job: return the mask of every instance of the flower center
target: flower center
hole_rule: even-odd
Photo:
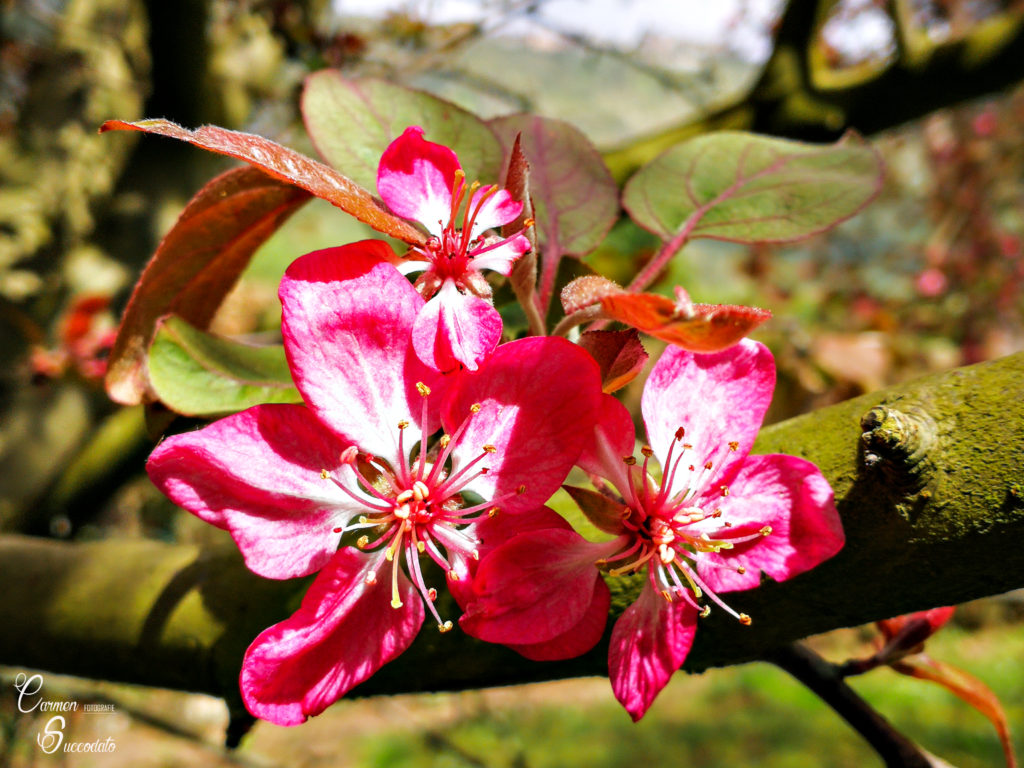
[[[699,602],[705,596],[745,625],[752,623],[749,616],[735,611],[721,600],[698,574],[698,562],[705,568],[730,568],[741,575],[746,572],[745,565],[729,566],[706,556],[731,551],[737,544],[757,540],[772,533],[770,526],[765,526],[754,532],[739,532],[714,503],[717,499],[730,495],[727,485],[719,486],[717,494],[709,495],[703,492],[715,476],[716,455],[725,452],[716,448],[701,462],[697,460],[693,445],[683,442],[685,431],[681,426],[676,432],[665,461],[666,469],[660,483],[649,473],[653,450],[648,446],[642,447],[643,463],[639,468],[635,456],[625,458],[629,486],[625,499],[628,511],[623,523],[627,531],[622,537],[624,546],[618,553],[600,563],[612,576],[637,572],[646,567],[660,594],[669,602],[680,599],[692,605],[705,618],[710,612],[710,606]],[[738,442],[730,441],[724,447],[730,452],[738,451]]]
[[[369,586],[376,583],[378,570],[391,564],[391,606],[396,609],[403,607],[399,587],[399,571],[404,561],[405,572],[422,596],[442,632],[452,629],[452,622],[441,618],[435,606],[438,591],[425,582],[420,556],[426,554],[454,581],[459,576],[452,563],[452,554],[479,559],[479,543],[468,526],[484,514],[497,515],[500,503],[511,494],[484,503],[468,504],[462,493],[472,481],[491,470],[484,463],[497,449],[492,445],[484,445],[479,454],[461,466],[454,466],[453,453],[470,420],[482,408],[477,403],[453,435],[443,434],[429,450],[421,446],[412,460],[404,439],[409,421],[398,421],[398,464],[393,467],[380,458],[350,447],[343,452],[337,476],[324,468],[320,477],[330,480],[364,510],[352,516],[345,525],[333,529],[333,533],[356,534],[355,547],[376,557],[364,578]],[[425,385],[417,384],[424,399],[421,424],[427,424],[426,398],[431,392]]]

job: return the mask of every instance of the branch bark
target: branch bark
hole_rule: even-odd
[[[803,456],[817,463],[832,483],[847,533],[847,545],[836,558],[793,580],[731,595],[730,604],[754,618],[752,627],[739,626],[720,611],[703,622],[685,668],[691,671],[749,661],[811,634],[1024,587],[1024,484],[1024,353],[961,369],[864,396],[766,428],[754,448],[757,453],[783,452]],[[200,551],[197,547],[131,540],[70,544],[18,536],[0,536],[0,663],[84,676],[208,692],[237,702],[237,675],[243,652],[258,632],[296,609],[306,583],[267,581],[248,572],[229,540],[223,549]],[[555,663],[533,663],[502,647],[480,643],[456,632],[441,635],[427,627],[409,651],[356,690],[359,695],[478,687],[606,673],[607,640],[580,659]],[[614,580],[611,614],[617,617],[633,598],[629,583]],[[449,603],[440,609],[454,616],[458,610]]]

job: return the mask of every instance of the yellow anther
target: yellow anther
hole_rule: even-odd
[[[398,423],[398,429],[403,430],[409,426],[409,422],[406,420],[400,420]]]
[[[449,619],[442,624],[438,625],[439,632],[443,633],[447,633],[449,631],[453,628],[453,624]]]
[[[482,407],[480,403],[475,403],[470,406],[471,413],[475,414],[479,413]]]
[[[431,602],[436,601],[438,594],[436,588],[430,587],[427,592],[427,597]]]
[[[736,572],[741,575],[745,574],[747,570],[744,566],[739,566],[736,568]]]
[[[495,506],[491,508],[487,511],[487,515],[490,519],[494,517],[499,513],[499,508]]]
[[[320,472],[320,477],[325,480],[329,479],[330,475],[328,471],[329,470],[323,469]]]
[[[730,441],[728,444],[729,449],[733,452],[737,451],[739,446],[739,442],[737,441]]]
[[[474,549],[471,554],[473,560],[478,561],[479,561],[480,557],[479,550],[475,549]]]
[[[723,484],[720,488],[723,497],[728,496],[729,494],[729,490],[728,486],[724,485]]]
[[[460,577],[459,573],[454,570],[450,570],[448,573],[449,580],[454,581],[459,581]]]
[[[766,536],[770,535],[772,532],[772,527],[769,525],[765,525],[760,531],[761,535]]]
[[[425,552],[426,547],[425,542],[421,541],[418,541],[416,547],[417,545],[417,551],[421,554]]]
[[[496,447],[491,444],[486,444],[481,448],[484,452],[492,454],[496,453]]]
[[[398,518],[404,521],[408,519],[411,511],[407,504],[402,504],[402,505],[394,509],[393,514]]]
[[[649,446],[645,445],[641,447],[641,452],[645,457],[649,458],[653,456],[653,449]]]
[[[706,618],[711,614],[711,609],[709,605],[705,605],[700,611],[699,614],[700,618]]]
[[[361,524],[366,524],[368,521],[368,517],[365,515],[360,515],[358,519],[358,523]]]
[[[397,609],[403,606],[403,604],[399,597],[396,596],[391,599],[391,608]]]
[[[752,624],[752,620],[750,616],[744,613],[739,613],[739,621],[742,625],[746,626],[750,626]]]
[[[395,549],[389,546],[385,552],[385,557],[388,562],[393,562],[395,555]]]
[[[528,218],[524,220],[523,225],[524,229],[529,228],[535,225],[535,220],[532,218]]]
[[[364,535],[359,537],[356,543],[357,548],[362,549],[366,547],[369,543],[369,537],[366,535]]]
[[[404,504],[413,498],[414,494],[413,490],[407,489],[400,493],[396,496],[395,501],[398,504]]]
[[[526,486],[527,485],[523,484],[519,486],[518,486],[516,490],[516,494],[520,495],[524,494],[526,491]]]
[[[431,395],[431,389],[427,385],[422,382],[416,382],[416,388],[420,395],[425,397]]]
[[[422,502],[428,498],[430,489],[425,483],[420,480],[416,480],[413,485],[413,495],[416,500]]]
[[[372,586],[376,584],[377,580],[376,573],[372,572],[369,572],[364,579],[364,583],[368,586]]]
[[[626,465],[630,466],[634,466],[637,462],[636,458],[632,456],[623,457],[623,461]]]
[[[691,444],[686,443],[682,446],[684,450],[691,450],[693,449],[693,445]]]
[[[668,602],[671,603],[672,599],[671,595],[668,590],[662,590],[660,593],[663,598]]]
[[[443,434],[439,440],[440,448],[445,448],[449,445],[451,440],[451,436],[447,434]]]

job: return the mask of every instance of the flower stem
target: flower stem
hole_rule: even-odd
[[[828,662],[803,643],[794,643],[782,647],[766,655],[765,659],[787,672],[814,692],[864,738],[880,756],[888,768],[933,768],[942,765],[899,732],[845,682],[836,666]]]

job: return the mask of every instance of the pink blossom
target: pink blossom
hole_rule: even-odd
[[[771,398],[775,377],[772,355],[762,344],[747,340],[718,354],[696,354],[670,346],[652,371],[643,393],[642,410],[651,446],[641,447],[641,460],[634,459],[635,434],[630,414],[615,398],[606,395],[594,435],[578,463],[594,477],[599,492],[569,489],[596,526],[615,536],[611,541],[590,544],[574,533],[555,529],[517,534],[495,548],[481,561],[462,623],[463,629],[485,640],[509,644],[528,641],[556,655],[560,648],[543,645],[575,626],[584,626],[596,601],[605,593],[594,564],[609,576],[641,574],[644,584],[635,602],[620,616],[611,633],[609,664],[613,692],[634,719],[640,718],[688,655],[699,616],[706,616],[714,606],[748,625],[752,618],[731,608],[721,594],[756,587],[764,574],[780,582],[808,570],[836,553],[845,541],[829,484],[815,466],[802,458],[784,455],[749,456],[749,452]],[[543,604],[558,604],[558,615],[545,624]],[[654,460],[661,465],[660,479],[654,472]]]
[[[563,339],[530,338],[501,345],[476,372],[444,377],[413,354],[413,325],[425,301],[386,259],[387,245],[369,241],[307,254],[289,267],[281,285],[284,342],[293,378],[307,405],[261,405],[222,419],[200,430],[168,437],[153,452],[147,468],[156,485],[180,506],[232,534],[249,568],[265,577],[283,579],[318,573],[296,614],[259,634],[246,653],[241,672],[242,697],[253,715],[288,726],[320,711],[409,647],[428,612],[443,632],[453,625],[434,606],[437,593],[424,572],[421,555],[439,565],[452,585],[465,578],[480,546],[478,527],[533,514],[561,484],[586,440],[578,425],[592,422],[599,407],[600,381],[596,364],[581,350]]]
[[[377,186],[382,199],[397,215],[420,222],[431,235],[424,249],[418,250],[398,267],[405,273],[423,271],[415,286],[428,301],[418,317],[413,330],[413,347],[423,361],[446,372],[460,366],[474,371],[500,340],[501,318],[490,302],[491,290],[480,270],[492,270],[508,276],[515,261],[531,247],[528,239],[521,233],[505,238],[484,233],[514,221],[522,213],[522,203],[513,200],[507,191],[494,185],[468,184],[455,152],[445,146],[424,140],[421,127],[409,127],[386,149],[379,164]]]

